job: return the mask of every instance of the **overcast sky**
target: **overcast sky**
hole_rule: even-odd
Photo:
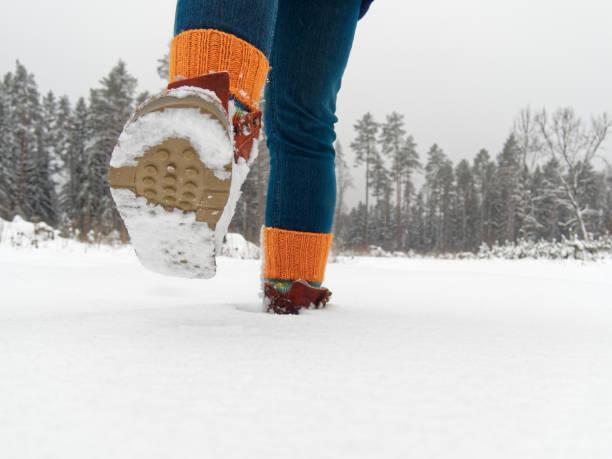
[[[388,112],[396,110],[405,115],[408,129],[415,137],[422,155],[436,141],[454,159],[473,156],[482,147],[498,153],[518,111],[525,106],[554,108],[572,104],[583,117],[606,111],[612,114],[612,0],[376,0],[369,14],[361,21],[338,103],[338,136],[347,148],[352,138],[352,123],[365,112],[370,111],[381,121]],[[127,62],[129,70],[139,79],[141,89],[155,90],[162,84],[155,71],[157,58],[165,53],[172,34],[175,0],[30,0],[10,3],[3,8],[0,32],[0,74],[12,70],[15,59],[19,59],[35,74],[41,89],[76,97],[83,95],[121,58]]]

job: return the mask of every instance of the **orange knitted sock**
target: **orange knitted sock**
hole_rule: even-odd
[[[228,72],[230,77],[230,92],[234,98],[251,110],[257,110],[269,69],[269,64],[267,59],[261,51],[247,42],[231,34],[212,29],[196,29],[183,32],[174,37],[171,46],[169,62],[170,70],[169,74],[170,83],[181,79],[192,78],[216,72]]]
[[[262,232],[263,276],[265,280],[281,290],[289,287],[290,281],[302,279],[314,286],[320,286],[324,278],[328,255],[331,247],[333,237],[332,233],[315,233],[295,231],[265,227]]]

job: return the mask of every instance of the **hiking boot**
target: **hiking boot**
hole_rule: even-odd
[[[313,308],[317,309],[325,307],[331,296],[331,292],[325,288],[314,287],[302,280],[297,280],[292,282],[288,290],[284,292],[276,288],[272,283],[264,283],[264,299],[267,311],[279,314],[299,314],[301,309],[306,309]]]
[[[112,155],[108,177],[113,198],[130,236],[131,242],[139,259],[146,268],[159,273],[190,278],[212,278],[216,272],[215,254],[219,251],[236,206],[242,184],[256,155],[256,145],[261,125],[261,112],[236,112],[229,101],[229,75],[223,72],[171,83],[167,89],[140,105],[125,126]]]

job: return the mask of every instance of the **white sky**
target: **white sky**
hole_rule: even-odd
[[[376,0],[368,16],[360,23],[353,52],[339,99],[337,133],[347,149],[352,137],[352,123],[368,110],[380,119],[393,109],[405,114],[409,132],[415,136],[422,155],[435,141],[453,158],[471,157],[484,146],[494,154],[498,152],[518,111],[525,106],[554,108],[572,104],[584,118],[593,113],[612,112],[612,2],[608,0],[433,0],[426,1]],[[4,5],[0,30],[0,74],[12,70],[17,57],[35,74],[41,90],[68,94],[72,99],[84,94],[121,58],[127,62],[129,70],[139,79],[141,89],[156,90],[162,83],[155,71],[157,58],[164,54],[172,34],[175,0],[31,0]]]

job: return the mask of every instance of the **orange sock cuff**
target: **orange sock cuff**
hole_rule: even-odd
[[[269,279],[282,279],[295,280],[300,279],[312,282],[323,282],[327,261],[333,238],[333,233],[316,233],[293,231],[274,228],[264,228],[262,232],[263,272],[263,277]]]
[[[227,71],[230,76],[230,91],[233,97],[251,109],[257,109],[266,80],[269,68],[268,60],[260,50],[247,42],[231,34],[212,29],[198,29],[185,31],[174,37],[171,46],[169,61],[169,78],[171,82],[181,79],[192,78],[220,71]]]

